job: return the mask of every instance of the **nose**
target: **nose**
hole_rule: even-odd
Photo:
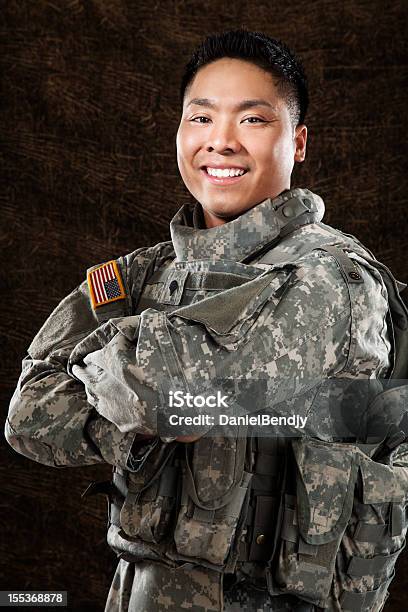
[[[214,122],[208,134],[208,140],[206,145],[206,149],[208,152],[227,153],[231,152],[235,153],[240,151],[241,145],[234,126],[228,121],[221,122]]]

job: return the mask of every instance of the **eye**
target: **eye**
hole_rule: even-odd
[[[258,121],[263,123],[267,122],[266,121],[260,118],[253,116],[251,117],[249,117],[243,120],[243,122],[248,121],[250,121],[251,123],[253,122],[249,120],[253,120]]]
[[[198,116],[191,119],[190,120],[190,121],[195,122],[202,123],[206,123],[208,119],[209,122],[209,119],[207,117],[203,116]],[[198,119],[202,119],[207,120],[203,122],[201,121],[197,121]]]

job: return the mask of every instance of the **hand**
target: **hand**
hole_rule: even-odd
[[[137,314],[132,316],[119,317],[111,319],[103,323],[92,332],[83,338],[72,350],[69,360],[69,369],[73,364],[80,363],[83,358],[90,353],[95,352],[103,348],[120,332],[131,344],[136,345],[138,335],[140,318]]]

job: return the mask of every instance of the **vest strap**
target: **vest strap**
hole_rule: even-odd
[[[253,489],[255,495],[269,492],[271,493],[275,490],[276,486],[276,478],[275,474],[264,474],[254,473],[251,484],[251,488]]]
[[[110,503],[108,507],[108,520],[110,524],[112,524],[117,527],[121,528],[120,515],[121,510],[121,506],[115,503]]]
[[[403,533],[404,526],[406,525],[405,512],[404,508],[401,504],[395,503],[391,503],[391,525],[390,534],[392,537],[400,535]]]
[[[278,467],[276,459],[276,456],[270,454],[262,453],[258,453],[256,457],[255,471],[257,474],[275,476],[278,472]]]
[[[115,470],[113,473],[113,483],[115,486],[119,491],[123,497],[126,497],[128,489],[125,476],[121,474]]]
[[[394,571],[392,576],[378,588],[373,590],[360,593],[348,591],[343,592],[340,599],[341,609],[348,612],[365,612],[371,610],[372,606],[379,601],[379,597],[386,591],[394,575]]]
[[[354,577],[362,577],[367,575],[380,574],[387,572],[394,566],[396,558],[397,558],[401,551],[397,550],[396,552],[385,556],[381,555],[366,559],[361,557],[353,556],[350,561],[347,570],[348,575]]]
[[[294,518],[295,510],[286,506],[283,520],[282,531],[282,539],[294,543],[296,543],[298,539],[298,530],[294,523]]]
[[[276,516],[277,504],[278,502],[276,497],[260,495],[256,497],[256,503],[255,516],[251,541],[249,549],[249,561],[253,562],[268,561],[271,555],[275,531],[275,524],[270,518]]]
[[[360,521],[357,524],[353,537],[353,539],[357,541],[368,542],[377,542],[385,536],[388,532],[388,524],[371,524]]]
[[[239,286],[250,279],[249,277],[233,273],[227,273],[210,271],[194,272],[193,274],[186,270],[175,270],[172,268],[159,271],[152,276],[148,283],[150,285],[162,283],[164,286],[162,299],[166,299],[166,291],[173,289],[172,293],[179,289],[185,289],[196,290],[200,289],[211,290],[224,290]],[[173,281],[172,288],[170,286]]]
[[[177,489],[177,482],[179,474],[179,470],[177,466],[166,465],[162,474],[160,480],[158,491],[158,495],[166,497],[174,497],[174,493]]]
[[[193,516],[194,520],[211,524],[214,520],[215,516],[215,510],[204,510],[198,507],[194,507],[194,511]]]
[[[318,551],[319,547],[316,545],[309,544],[304,541],[301,537],[299,537],[298,546],[298,554],[300,555],[313,556],[317,556]]]
[[[337,246],[331,245],[323,245],[317,248],[320,250],[324,250],[334,257],[337,262],[342,273],[347,283],[351,284],[355,283],[358,284],[365,283],[361,275],[358,267],[345,253],[342,249]]]

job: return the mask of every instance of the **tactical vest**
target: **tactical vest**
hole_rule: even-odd
[[[237,427],[235,437],[203,437],[192,444],[166,443],[157,438],[133,456],[132,472],[115,468],[111,483],[92,483],[86,493],[101,492],[108,494],[109,520],[108,542],[119,557],[129,561],[156,560],[173,567],[188,563],[197,564],[222,573],[234,573],[238,563],[260,563],[265,565],[268,589],[272,595],[291,594],[327,610],[376,611],[382,609],[397,558],[404,546],[407,526],[408,467],[392,467],[395,451],[407,435],[397,427],[384,440],[364,443],[325,442],[313,439],[251,438],[245,428]],[[367,254],[354,238],[329,228],[331,237],[313,244],[312,249],[327,252],[335,258],[351,293],[362,280],[358,266],[366,266],[380,273],[388,290],[390,310],[389,323],[393,346],[391,380],[397,381],[374,399],[380,409],[400,402],[408,388],[397,382],[407,378],[408,314],[399,294],[400,286],[386,267]],[[244,275],[206,272],[192,274],[175,268],[170,258],[146,283],[135,315],[150,307],[168,311],[203,298],[210,291],[221,291],[255,277],[261,267],[289,261],[287,252],[275,241],[251,258]],[[311,221],[302,207],[284,231],[285,235]],[[214,486],[207,475],[221,466],[225,477]],[[311,252],[306,240],[292,257],[298,259]]]
[[[408,313],[398,291],[402,285],[396,281],[389,270],[357,245],[346,244],[343,235],[330,228],[337,239],[313,247],[327,252],[335,258],[350,291],[362,280],[357,266],[365,265],[380,272],[388,293],[389,307],[388,320],[392,343],[392,367],[382,392],[373,399],[370,408],[374,414],[390,413],[396,424],[390,427],[387,436],[379,442],[353,443],[329,443],[305,438],[292,440],[286,454],[288,477],[281,499],[277,544],[268,563],[268,586],[271,593],[290,593],[327,610],[374,611],[381,610],[388,595],[387,589],[394,575],[395,562],[404,547],[407,528],[408,468],[392,466],[396,450],[407,438],[408,432],[399,426],[408,407]],[[261,258],[262,263],[275,264],[283,258],[278,248]]]

